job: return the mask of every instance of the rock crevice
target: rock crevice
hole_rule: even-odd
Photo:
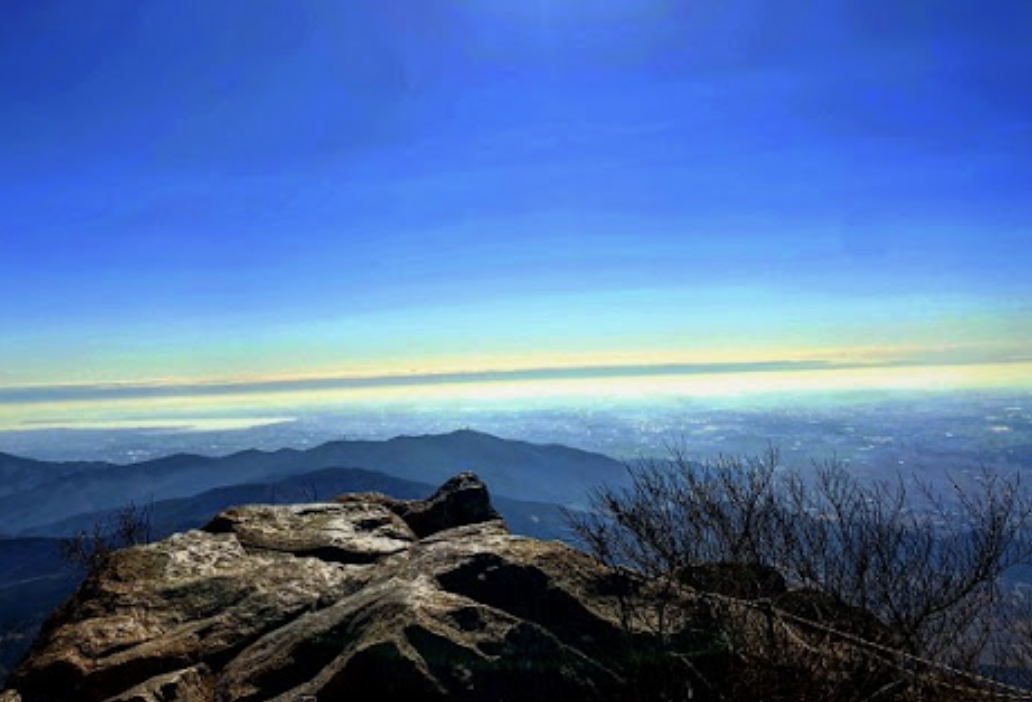
[[[220,702],[361,699],[464,700],[633,700],[642,683],[639,669],[627,666],[634,643],[619,628],[618,601],[599,594],[598,583],[609,574],[600,564],[565,545],[512,536],[492,507],[485,485],[471,473],[453,477],[427,501],[400,501],[381,495],[347,495],[331,503],[300,505],[257,505],[227,509],[204,528],[117,553],[48,621],[29,656],[11,678],[3,702]]]

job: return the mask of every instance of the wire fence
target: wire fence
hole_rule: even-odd
[[[1032,700],[1032,691],[895,648],[796,614],[780,609],[769,599],[747,600],[711,592],[696,591],[695,595],[702,601],[757,611],[767,620],[769,627],[779,623],[789,637],[812,654],[828,658],[834,655],[830,649],[812,646],[794,627],[820,633],[833,639],[868,657],[874,658],[927,685],[993,700]]]

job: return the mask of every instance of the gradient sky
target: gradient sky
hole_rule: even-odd
[[[1030,359],[1032,333],[1032,3],[1016,0],[352,0],[343,2],[292,0],[16,0],[0,3],[0,387],[112,382],[191,381],[623,364],[784,361],[993,363]]]

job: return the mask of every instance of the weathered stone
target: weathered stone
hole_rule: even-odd
[[[493,508],[487,487],[474,473],[466,472],[451,478],[427,500],[400,500],[376,493],[344,495],[337,498],[337,502],[343,504],[379,504],[396,513],[411,529],[420,538],[455,527],[497,520],[502,518]]]
[[[390,554],[404,550],[416,537],[407,524],[384,505],[356,501],[347,503],[240,507],[227,510],[214,519],[204,530],[215,533],[233,533],[244,548],[315,556],[323,560],[345,563],[368,563]]]
[[[366,699],[465,702],[613,702],[673,699],[717,700],[741,681],[751,636],[768,647],[777,633],[753,602],[716,606],[696,591],[717,592],[740,600],[775,597],[774,607],[859,631],[875,622],[806,594],[784,594],[784,581],[769,568],[718,564],[684,572],[683,580],[698,590],[610,569],[566,545],[513,536],[491,507],[486,488],[476,477],[466,473],[450,481],[427,501],[399,501],[379,495],[351,495],[328,504],[238,507],[223,512],[203,530],[176,535],[162,542],[118,552],[46,623],[28,659],[14,673],[0,702],[285,702]],[[804,680],[805,669],[775,672],[778,682]],[[743,618],[728,628],[728,616]],[[791,685],[781,698],[794,699]],[[756,699],[753,688],[741,699]]]
[[[869,611],[850,605],[819,591],[805,588],[787,592],[776,599],[775,604],[778,609],[796,617],[870,640],[887,644],[896,643],[897,635]]]
[[[212,698],[213,679],[210,673],[204,665],[157,676],[123,693],[110,698],[104,702],[206,702]]]
[[[492,506],[486,485],[472,473],[463,473],[448,480],[428,501],[413,501],[399,504],[396,511],[418,536],[424,537],[450,528],[502,519]]]
[[[701,592],[717,594],[747,600],[767,599],[779,596],[787,591],[787,584],[782,574],[773,568],[759,563],[749,564],[719,562],[704,564],[683,568],[678,574],[680,582]]]
[[[22,697],[10,702],[208,702],[364,698],[430,700],[624,700],[635,674],[624,665],[631,642],[620,626],[616,599],[596,593],[604,567],[565,545],[512,536],[494,512],[482,482],[467,473],[450,481],[425,503],[355,495],[333,504],[239,507],[220,514],[207,528],[115,554],[46,625],[30,656],[9,681]]]
[[[9,682],[26,699],[53,702],[109,699],[155,677],[203,663],[225,661],[247,642],[307,611],[324,607],[361,587],[367,577],[363,568],[282,553],[263,551],[248,554],[234,535],[192,531],[152,545],[119,551],[102,571],[91,577],[71,600],[48,620],[28,659],[16,670]]]

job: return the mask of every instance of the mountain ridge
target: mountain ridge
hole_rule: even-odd
[[[398,499],[378,493],[345,494],[323,503],[239,506],[223,511],[202,528],[112,553],[99,563],[76,593],[49,617],[29,652],[0,692],[0,702],[296,702],[300,700],[380,699],[443,702],[644,702],[691,699],[706,702],[801,699],[852,702],[877,698],[903,702],[934,688],[941,700],[972,699],[950,693],[953,680],[915,674],[883,654],[894,633],[867,611],[841,603],[816,590],[789,583],[776,569],[758,564],[704,563],[655,577],[606,564],[563,543],[514,536],[495,510],[485,484],[470,472],[453,476],[427,499]],[[874,658],[856,654],[861,645],[881,647]]]
[[[75,515],[55,524],[44,525],[23,536],[0,538],[0,686],[16,662],[21,658],[46,615],[70,595],[79,583],[60,554],[60,539],[82,531],[91,534],[96,524],[102,524],[117,516],[119,509]],[[203,526],[225,509],[242,504],[294,502],[348,492],[382,492],[401,499],[413,499],[433,492],[433,486],[364,469],[330,468],[291,477],[276,483],[260,483],[225,486],[191,496],[138,505],[149,513],[151,538],[156,539]],[[565,519],[560,508],[554,504],[522,501],[500,496],[494,502],[514,533],[545,539],[563,539],[568,537]]]
[[[201,527],[218,512],[235,505],[260,503],[275,504],[304,501],[318,502],[320,496],[354,492],[382,492],[401,499],[414,499],[433,491],[433,485],[391,476],[385,473],[359,468],[327,468],[297,475],[272,483],[248,483],[219,487],[191,496],[158,501],[136,506],[147,511],[153,539],[165,538],[173,533]],[[546,539],[559,539],[564,522],[560,506],[553,503],[521,500],[498,496],[493,501],[515,533]],[[14,538],[27,540],[61,538],[77,533],[118,514],[119,508],[97,512],[81,513],[65,519],[31,528]]]
[[[348,494],[331,503],[242,507],[226,510],[203,529],[175,535],[164,541],[117,552],[47,621],[28,658],[18,667],[0,698],[4,702],[193,702],[360,698],[482,701],[499,699],[576,702],[625,700],[639,686],[655,687],[651,660],[631,655],[633,641],[620,634],[615,597],[593,592],[607,572],[591,558],[562,544],[513,536],[495,512],[485,486],[469,473],[453,477],[426,500],[401,500],[373,494]]]
[[[26,489],[0,496],[0,513],[5,514],[5,530],[15,534],[77,513],[96,512],[134,502],[185,497],[214,488],[243,483],[268,482],[323,468],[364,468],[419,482],[438,483],[460,470],[474,469],[491,481],[498,495],[575,506],[584,503],[587,490],[601,482],[618,483],[625,478],[623,464],[609,457],[556,444],[544,445],[506,439],[470,430],[460,430],[446,434],[395,437],[384,441],[332,441],[307,449],[282,449],[270,452],[252,449],[217,457],[181,453],[139,463],[54,463],[34,461],[32,471],[47,472],[47,466],[66,465],[68,469],[41,482],[39,478]]]

